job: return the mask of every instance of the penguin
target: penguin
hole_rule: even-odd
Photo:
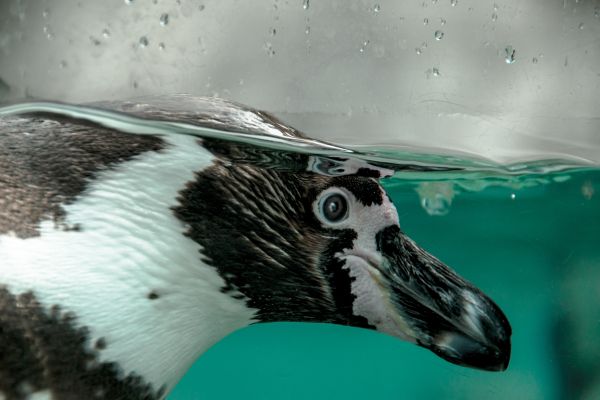
[[[146,121],[168,121],[269,138],[302,138],[306,136],[264,112],[219,99],[184,96],[170,96],[131,101],[93,104],[89,110],[111,110],[113,116],[134,119],[145,127],[136,133],[102,120],[60,112],[0,113],[0,126],[0,399],[164,399],[196,359],[224,336],[251,324],[278,321],[323,322],[376,330],[424,347],[451,363],[492,371],[504,371],[509,364],[511,327],[504,313],[488,296],[417,245],[401,229],[397,210],[379,181],[394,171],[351,158],[325,157],[302,153],[268,152],[242,142],[168,132],[153,133]]]

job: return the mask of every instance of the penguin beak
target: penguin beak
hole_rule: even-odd
[[[377,244],[382,256],[378,270],[377,283],[386,294],[388,309],[388,319],[395,322],[381,325],[383,331],[412,341],[419,345],[429,349],[442,358],[456,364],[491,371],[503,371],[508,367],[511,350],[511,327],[506,317],[500,309],[492,300],[437,259],[420,248],[409,238],[401,232],[399,226],[393,225],[381,230],[377,236]]]

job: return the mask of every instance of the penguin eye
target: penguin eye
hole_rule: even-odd
[[[346,218],[348,211],[348,203],[346,197],[339,193],[334,193],[327,196],[321,203],[321,212],[324,218],[329,222],[338,222]]]

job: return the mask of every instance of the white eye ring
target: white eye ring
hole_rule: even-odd
[[[324,194],[319,202],[318,211],[321,217],[320,219],[329,224],[336,224],[346,219],[349,214],[349,202],[347,197],[342,191],[334,191]]]

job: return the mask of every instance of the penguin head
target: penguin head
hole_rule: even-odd
[[[317,173],[309,168],[266,168],[253,163],[233,162],[225,157],[218,158],[214,165],[200,172],[181,194],[174,214],[187,225],[186,234],[202,246],[202,261],[217,269],[225,282],[221,291],[243,300],[256,311],[256,320],[262,322],[285,321],[325,322],[371,329],[409,341],[426,348],[452,363],[487,370],[505,370],[509,362],[511,328],[505,315],[489,297],[414,242],[402,231],[397,210],[379,181],[383,174],[380,168],[356,168],[335,174]],[[295,166],[307,163],[293,162]]]

